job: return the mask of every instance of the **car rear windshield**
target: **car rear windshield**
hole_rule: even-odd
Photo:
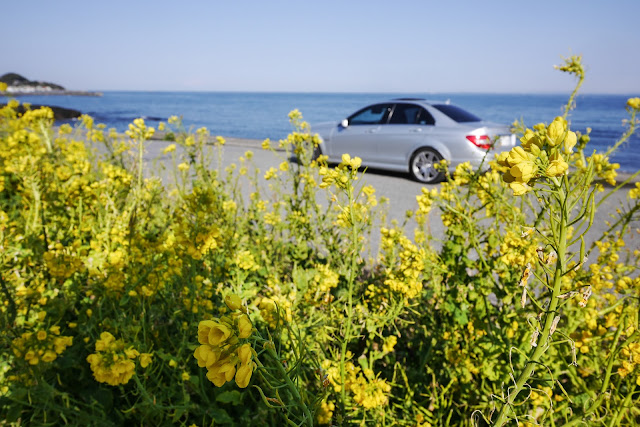
[[[480,118],[456,106],[447,104],[437,104],[432,106],[453,120],[459,123],[471,122],[475,122],[482,121]]]

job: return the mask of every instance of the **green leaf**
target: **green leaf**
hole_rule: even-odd
[[[242,393],[237,390],[230,391],[226,391],[216,396],[216,401],[222,403],[230,403],[233,405],[237,405],[241,403],[242,399]]]
[[[5,421],[9,423],[13,423],[17,422],[21,415],[22,411],[22,406],[17,404],[13,404],[11,405],[10,405],[8,410],[6,413],[6,417]]]
[[[455,308],[453,315],[454,315],[454,319],[458,324],[462,325],[466,325],[469,321],[467,316],[467,312],[466,310],[462,310],[458,307]]]
[[[211,417],[214,420],[215,424],[233,424],[233,420],[224,409],[216,408],[210,408],[207,412]]]

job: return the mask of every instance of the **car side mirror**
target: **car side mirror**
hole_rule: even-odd
[[[348,119],[343,119],[341,123],[341,125],[343,128],[347,128],[349,126],[349,122]]]

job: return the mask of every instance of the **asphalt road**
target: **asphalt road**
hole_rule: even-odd
[[[401,222],[405,219],[405,211],[417,209],[416,195],[421,194],[421,190],[424,185],[411,180],[407,175],[377,170],[367,170],[363,178],[366,183],[374,187],[378,197],[384,196],[389,199],[389,219],[395,219]],[[258,175],[263,176],[265,171],[272,167],[276,168],[285,158],[285,153],[281,152],[274,153],[263,150],[260,145],[261,141],[229,138],[222,150],[222,167],[237,162],[239,157],[244,156],[247,150],[251,150],[254,154],[252,161],[262,172]],[[597,211],[594,223],[587,237],[588,245],[594,238],[599,238],[608,227],[606,222],[610,220],[610,216],[622,203],[626,203],[628,189],[625,188],[615,194]],[[151,141],[146,159],[150,160],[160,158],[162,163],[168,161],[168,156],[162,156],[162,150],[170,143],[162,141]],[[430,218],[430,230],[436,241],[443,237],[443,226],[436,211],[432,211]],[[640,232],[636,231],[640,228],[640,221],[636,220],[631,227],[634,232],[625,239],[628,247],[634,249],[640,249]],[[411,237],[415,224],[411,220],[406,226]],[[373,254],[378,243],[378,236],[372,236],[371,244],[374,248]],[[251,190],[243,187],[243,191],[246,197]],[[427,185],[428,188],[437,187],[440,184]],[[268,184],[263,180],[261,184],[266,188]]]

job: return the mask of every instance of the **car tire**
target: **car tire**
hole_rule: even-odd
[[[443,158],[441,154],[434,150],[429,148],[420,148],[412,156],[409,165],[409,173],[413,179],[421,183],[430,184],[439,182],[443,180],[445,175],[444,172],[437,170],[435,167]]]
[[[315,145],[312,155],[312,160],[317,160],[322,153],[322,151],[319,145],[317,145],[316,147]]]

